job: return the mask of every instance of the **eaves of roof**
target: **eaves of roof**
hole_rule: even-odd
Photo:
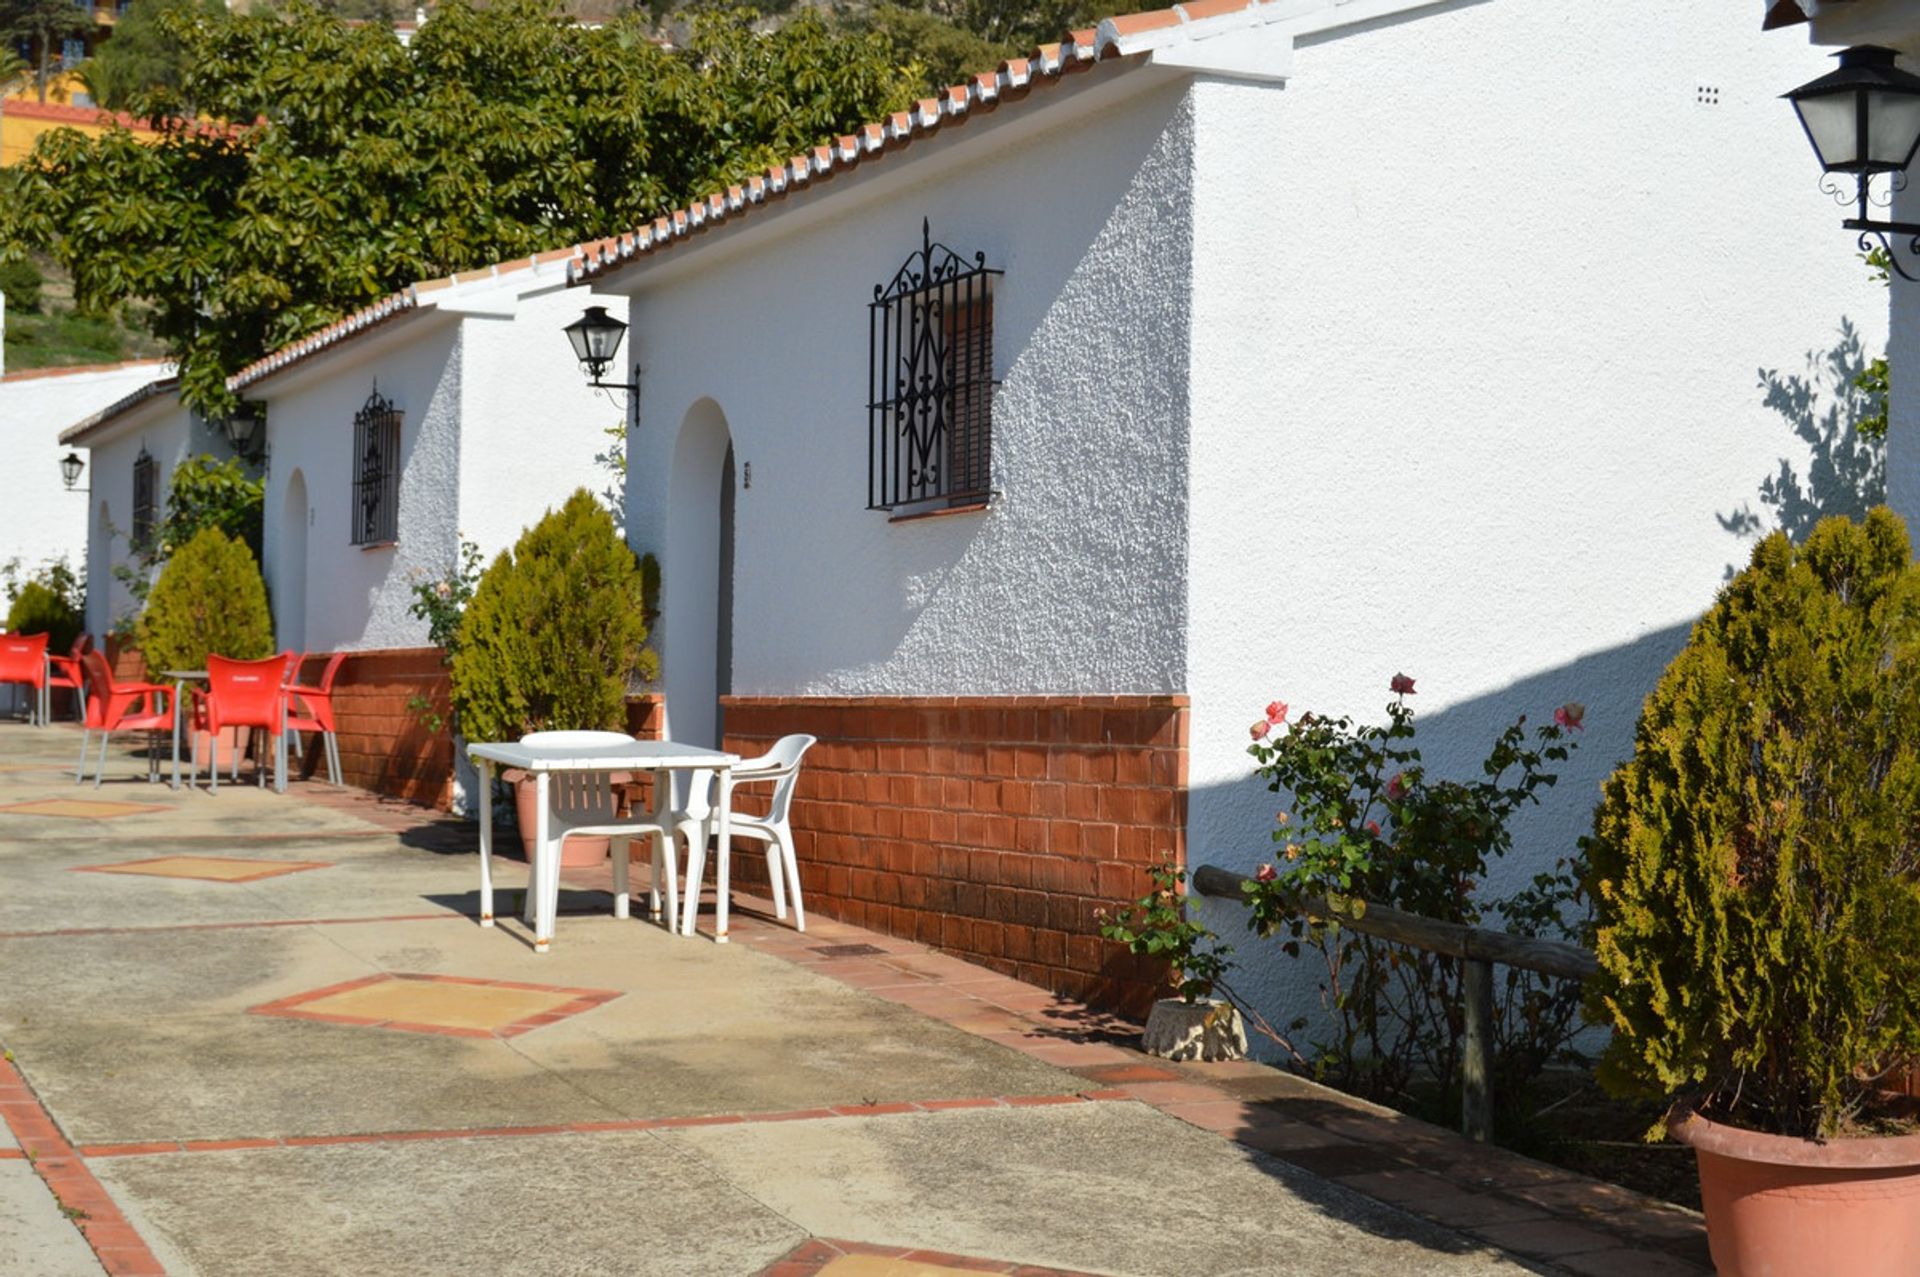
[[[63,431],[58,437],[58,442],[63,445],[90,446],[106,428],[137,408],[153,399],[177,390],[179,379],[175,376],[168,376],[148,383]]]
[[[1014,59],[898,113],[769,168],[765,173],[660,217],[647,226],[582,247],[569,268],[569,281],[579,285],[656,253],[762,206],[813,190],[832,177],[899,151],[912,142],[999,108],[1026,100],[1036,90],[1104,64],[1140,61],[1157,49],[1209,39],[1297,17],[1300,5],[1259,0],[1196,0],[1168,8],[1107,18],[1094,27],[1070,32],[1063,42],[1040,46],[1030,57]]]
[[[277,350],[238,371],[227,380],[228,389],[235,394],[411,311],[454,305],[476,295],[519,283],[523,278],[529,287],[547,279],[553,287],[565,282],[565,265],[582,252],[583,246],[573,245],[537,254],[523,256],[441,278],[419,281]]]
[[[1774,0],[1768,6],[1763,21],[1763,29],[1774,29],[1808,22],[1812,18],[1803,0]],[[1819,0],[1817,7],[1825,7],[1848,2],[1846,0]]]

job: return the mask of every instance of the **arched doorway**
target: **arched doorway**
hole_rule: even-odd
[[[669,732],[674,740],[718,748],[725,732],[718,700],[732,691],[732,660],[734,471],[730,432],[724,413],[712,399],[702,399],[687,412],[675,445],[671,466],[665,546],[662,564],[661,643]]]
[[[302,471],[296,468],[288,481],[282,502],[276,548],[273,598],[277,645],[283,649],[304,650],[307,561],[307,538],[309,518],[307,490]]]

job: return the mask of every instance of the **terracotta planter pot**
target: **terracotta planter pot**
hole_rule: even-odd
[[[525,773],[512,769],[502,773],[502,779],[514,785],[516,822],[524,856],[531,862],[537,816],[537,793],[533,778]],[[562,868],[589,868],[607,861],[611,840],[605,837],[570,836],[562,842],[561,863]],[[614,780],[617,785],[622,782],[622,775],[616,773]]]
[[[1820,1142],[1741,1130],[1681,1110],[1668,1120],[1669,1134],[1696,1151],[1712,1259],[1721,1277],[1904,1277],[1913,1273],[1920,1250],[1920,1135]]]
[[[214,760],[214,767],[223,769],[223,777],[230,774],[232,761],[243,749],[246,743],[241,734],[243,729],[228,727],[210,737],[207,732],[193,732],[194,740],[190,743],[183,742],[183,749],[197,749],[202,768],[206,766],[210,753]]]

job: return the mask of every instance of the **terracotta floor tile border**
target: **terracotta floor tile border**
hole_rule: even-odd
[[[30,1162],[108,1273],[121,1277],[166,1277],[164,1267],[129,1222],[110,1195],[62,1134],[9,1055],[0,1055],[0,1115],[21,1148],[7,1151]]]
[[[939,1099],[813,1109],[606,1120],[542,1125],[390,1131],[327,1135],[138,1142],[82,1145],[72,1151],[81,1158],[95,1159],[285,1148],[484,1138],[511,1138],[565,1134],[633,1133],[725,1125],[782,1123],[791,1121],[859,1118],[991,1108],[1014,1109],[1040,1104],[1073,1104],[1129,1099],[1119,1092],[1086,1092],[1041,1096],[1009,1096]]]
[[[71,867],[68,871],[120,875],[165,877],[178,881],[197,881],[225,885],[239,885],[310,870],[336,867],[333,862],[279,862],[257,861],[241,857],[192,856],[182,852],[167,855],[114,863]],[[162,863],[179,859],[220,860],[241,863],[259,863],[262,867],[259,872],[236,877],[216,877],[188,874],[163,874],[141,875],[136,866]]]
[[[451,1037],[505,1040],[585,1012],[623,996],[622,991],[582,988],[470,977],[404,973],[378,973],[247,1008],[247,1014]],[[358,989],[396,981],[487,987],[572,995],[572,1000],[490,1030],[457,1026],[384,1019],[302,1009],[309,1003]]]

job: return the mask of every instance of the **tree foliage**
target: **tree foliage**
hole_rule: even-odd
[[[661,48],[633,16],[593,29],[571,24],[548,0],[502,0],[479,12],[464,0],[444,4],[406,47],[385,27],[355,25],[298,0],[281,10],[214,16],[187,5],[159,19],[187,54],[182,82],[147,93],[136,108],[162,128],[157,144],[139,143],[123,129],[93,139],[65,129],[42,135],[29,159],[0,175],[0,256],[41,248],[72,270],[77,298],[100,309],[133,297],[152,302],[151,328],[181,365],[183,398],[213,416],[231,409],[224,378],[245,363],[407,283],[617,232],[911,101],[920,69],[898,66],[880,34],[841,31],[807,10],[773,32],[758,32],[742,10],[703,11],[685,47]]]
[[[1609,778],[1589,844],[1600,972],[1587,983],[1588,1014],[1616,1030],[1602,1062],[1601,1081],[1617,1093],[1692,1099],[1723,1119],[1792,1136],[1834,1135],[1858,1114],[1886,1074],[1920,1058],[1920,580],[1901,521],[1881,507],[1859,525],[1838,517],[1823,521],[1799,548],[1782,532],[1767,537],[1697,627],[1644,706],[1632,757]]]
[[[203,528],[216,527],[229,537],[244,542],[257,559],[261,556],[264,503],[264,481],[249,474],[238,458],[219,461],[205,453],[177,467],[170,478],[166,516],[159,532],[159,551],[162,556],[192,540]]]
[[[513,740],[537,730],[622,730],[629,675],[647,668],[647,586],[642,567],[618,533],[610,514],[584,488],[524,532],[511,551],[503,551],[482,575],[461,619],[451,665],[451,700],[459,730],[475,741]]]
[[[47,583],[36,579],[24,584],[7,612],[5,632],[17,634],[48,633],[50,652],[65,654],[84,627],[83,617],[72,601]]]
[[[121,112],[140,107],[151,92],[164,91],[177,96],[183,91],[189,69],[189,50],[176,29],[182,18],[225,16],[224,0],[138,0],[127,8],[111,35],[78,71],[98,105]]]
[[[94,25],[90,8],[77,7],[69,0],[0,0],[0,44],[26,43],[34,52],[32,68],[39,100],[45,102],[63,40],[88,33]],[[12,78],[0,74],[0,81]]]
[[[272,628],[264,583],[255,557],[243,542],[230,538],[217,527],[207,527],[175,550],[152,589],[136,630],[136,638],[149,670],[203,669],[209,653],[240,659],[258,659],[273,653]]]

